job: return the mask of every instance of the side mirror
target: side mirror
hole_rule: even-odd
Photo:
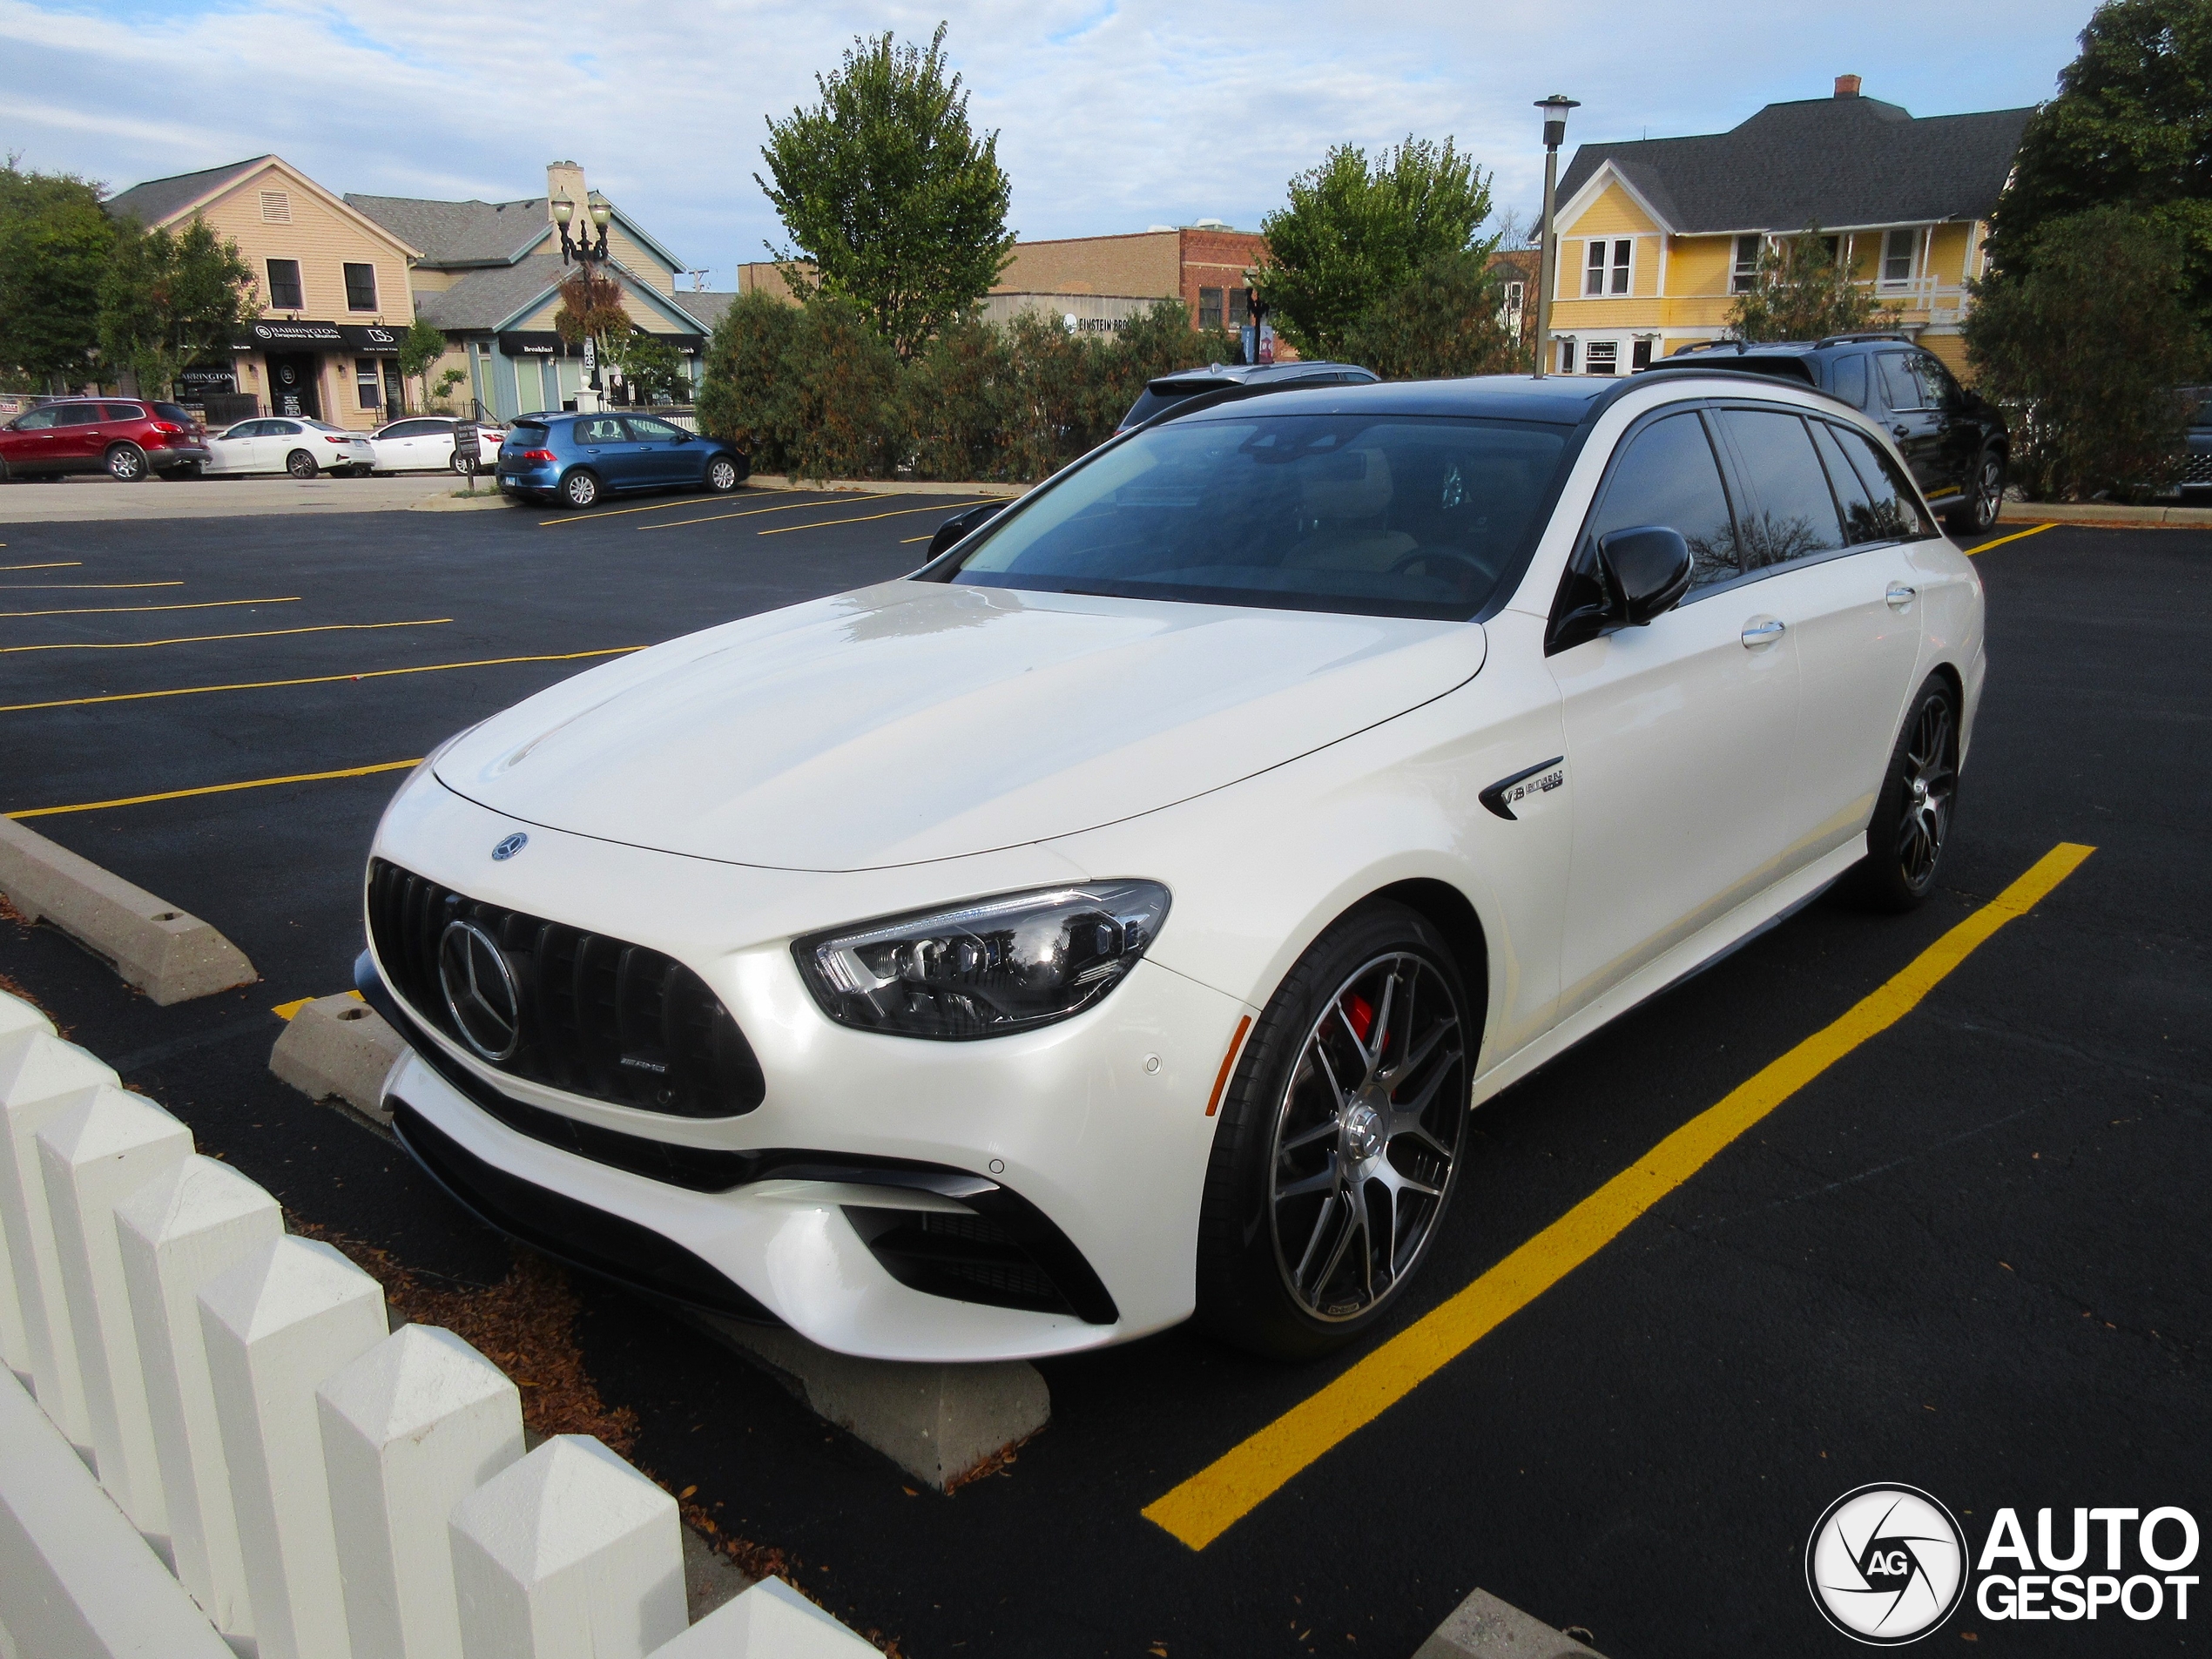
[[[695,440],[696,435],[684,428],[674,428],[676,435],[674,441],[679,444],[687,443]]]
[[[1617,530],[1600,539],[1597,553],[1607,588],[1609,620],[1629,626],[1642,626],[1675,606],[1689,587],[1695,561],[1683,535],[1669,527],[1648,526]]]
[[[927,560],[933,560],[1004,509],[1006,502],[985,502],[954,515],[943,521],[933,536],[927,551]]]

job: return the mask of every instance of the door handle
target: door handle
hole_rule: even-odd
[[[1893,435],[1900,439],[1909,436],[1911,429],[1908,425],[1900,422],[1894,425],[1892,428]]]
[[[1746,648],[1755,649],[1771,643],[1780,638],[1785,631],[1785,624],[1779,619],[1770,619],[1747,624],[1741,633],[1742,642]]]
[[[1892,583],[1885,593],[1885,600],[1890,608],[1899,612],[1908,610],[1917,596],[1917,591],[1913,587],[1901,583]]]

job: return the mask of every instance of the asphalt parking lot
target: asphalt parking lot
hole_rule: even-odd
[[[1045,1366],[1055,1420],[1003,1473],[940,1499],[660,1312],[584,1284],[580,1338],[600,1393],[637,1413],[637,1460],[746,1538],[786,1553],[805,1589],[910,1656],[1371,1654],[1401,1659],[1477,1584],[1617,1658],[1851,1651],[1814,1611],[1802,1578],[1806,1533],[1833,1499],[1865,1481],[1907,1481],[1942,1497],[1978,1543],[1993,1509],[2179,1505],[2212,1521],[2204,1342],[2211,1327],[2212,887],[2205,826],[2212,821],[2212,532],[2055,529],[1984,552],[1993,662],[1941,894],[1902,920],[1819,903],[1484,1107],[1452,1219],[1399,1330],[1447,1303],[1688,1123],[1879,988],[2062,843],[2096,850],[1889,1024],[1837,1055],[1602,1246],[1365,1423],[1291,1460],[1278,1482],[1194,1549],[1143,1512],[1344,1374],[1359,1354],[1304,1368],[1260,1364],[1183,1332]],[[956,498],[747,493],[662,499],[568,519],[527,511],[307,515],[123,523],[8,523],[0,539],[0,810],[217,925],[263,972],[246,991],[158,1009],[55,933],[0,924],[0,971],[305,1220],[386,1250],[439,1285],[488,1285],[506,1272],[508,1248],[459,1216],[388,1143],[278,1084],[266,1071],[279,1003],[344,988],[360,940],[358,883],[370,831],[401,771],[448,733],[613,652],[907,570]],[[2182,1652],[2195,1623],[1992,1624],[1968,1606],[1930,1641],[1983,1653]]]

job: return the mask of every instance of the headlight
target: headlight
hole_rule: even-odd
[[[1168,889],[1150,880],[1116,880],[1027,891],[935,911],[912,914],[794,941],[797,964],[819,1004],[830,1018],[847,1026],[922,1038],[963,1040],[1011,1034],[1069,1016],[1099,1001],[1123,978],[1154,940],[1170,907]]]

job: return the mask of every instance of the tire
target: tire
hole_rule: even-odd
[[[456,452],[449,459],[449,469],[455,475],[464,477],[470,475],[476,469],[466,458]]]
[[[110,476],[121,482],[144,482],[150,475],[145,453],[134,443],[120,442],[111,446],[105,453],[104,465]]]
[[[1901,914],[1919,906],[1935,888],[1955,812],[1958,778],[1959,696],[1946,679],[1936,675],[1923,685],[1907,712],[1885,773],[1867,831],[1869,854],[1849,873],[1847,893],[1870,908]]]
[[[1946,527],[1953,533],[1966,537],[1985,534],[1997,523],[2001,510],[2006,458],[1993,447],[1985,448],[1977,462],[1966,501],[1946,513]]]
[[[704,480],[705,489],[712,493],[724,494],[734,492],[742,482],[744,474],[735,460],[727,455],[718,455],[710,459],[705,469]]]
[[[602,491],[602,485],[597,475],[587,469],[576,468],[563,477],[559,489],[562,503],[570,509],[581,510],[595,505]]]
[[[294,450],[287,456],[286,471],[293,478],[310,479],[319,475],[320,469],[314,456],[305,450]]]
[[[1409,908],[1381,900],[1358,908],[1329,927],[1290,970],[1254,1027],[1224,1099],[1206,1178],[1198,1242],[1197,1317],[1203,1328],[1224,1340],[1276,1359],[1312,1359],[1359,1339],[1384,1318],[1423,1263],[1447,1211],[1464,1143],[1472,1064],[1479,1035],[1453,954],[1433,927]],[[1379,1106],[1407,1121],[1393,1125]]]

